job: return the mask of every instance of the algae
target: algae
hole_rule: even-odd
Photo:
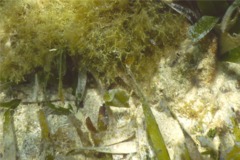
[[[126,64],[131,65],[137,79],[143,78],[148,79],[156,69],[158,60],[160,59],[164,51],[178,45],[185,35],[186,24],[184,18],[178,15],[173,13],[161,2],[153,0],[148,1],[110,0],[106,1],[90,0],[85,1],[69,0],[53,0],[49,1],[45,0],[20,0],[18,1],[11,0],[0,2],[0,14],[2,18],[0,25],[0,32],[1,36],[0,43],[0,81],[5,82],[15,82],[17,83],[25,81],[27,76],[37,72],[41,71],[47,74],[58,76],[58,68],[57,61],[62,53],[68,57],[66,63],[67,66],[72,66],[67,72],[73,72],[73,70],[86,69],[97,77],[107,82],[112,82],[125,69],[121,68]]]

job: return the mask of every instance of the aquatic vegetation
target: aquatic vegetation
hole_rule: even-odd
[[[19,105],[21,101],[22,100],[16,99],[15,99],[8,102],[2,102],[0,103],[0,107],[5,109],[3,123],[3,149],[4,147],[3,159],[17,159],[18,155],[18,151],[17,140],[15,131],[14,120],[13,115],[14,117],[14,109],[16,109]]]
[[[12,110],[16,109],[17,107],[21,102],[21,100],[19,99],[16,99],[12,100],[8,102],[0,102],[0,107],[7,109]]]
[[[232,130],[234,138],[235,136],[235,141],[233,146],[229,149],[228,150],[228,151],[224,157],[226,159],[236,160],[239,159],[240,155],[239,153],[240,149],[239,143],[240,141],[240,134],[239,121],[237,117],[232,117],[231,122],[232,120],[233,125],[233,129]],[[237,116],[238,116],[238,114],[234,115]]]
[[[105,93],[104,97],[103,97],[106,104],[106,105],[110,106],[125,107],[129,107],[128,100],[129,100],[129,96],[126,92],[126,91],[118,89],[114,89],[112,90],[111,90],[106,93]]]
[[[148,142],[157,159],[170,159],[164,139],[152,111],[148,98],[142,90],[141,82],[149,80],[158,67],[159,62],[163,56],[173,50],[186,35],[186,16],[191,23],[197,21],[190,29],[190,37],[195,44],[203,40],[211,31],[218,31],[235,33],[238,15],[232,15],[239,5],[237,0],[233,3],[223,3],[219,6],[222,10],[218,12],[205,7],[212,2],[197,2],[201,15],[185,9],[179,5],[169,4],[174,10],[178,9],[183,16],[174,13],[165,3],[154,0],[145,1],[115,0],[104,1],[94,0],[81,1],[73,0],[39,0],[33,1],[29,0],[13,1],[0,1],[0,14],[2,18],[0,25],[0,88],[5,88],[14,83],[21,83],[35,78],[35,86],[34,95],[36,103],[44,105],[54,115],[66,115],[75,128],[82,143],[81,148],[75,148],[68,154],[76,154],[91,151],[100,153],[125,154],[138,152],[136,143],[128,140],[135,136],[136,125],[132,123],[121,128],[115,127],[111,124],[116,121],[110,113],[110,106],[118,107],[122,109],[131,109],[128,99],[138,97],[142,107],[146,128],[144,128],[148,137]],[[100,80],[104,85],[105,95],[101,94],[104,104],[87,116],[80,120],[75,117],[74,112],[79,109],[82,104],[87,88],[92,77],[95,81]],[[58,89],[58,101],[65,102],[64,85],[71,85],[76,106],[63,107],[44,100],[40,102],[36,96],[40,88],[48,89],[49,83]],[[40,157],[53,159],[55,152],[51,137],[51,129],[44,109],[39,109],[38,114],[38,120],[41,130],[42,149]],[[184,134],[185,142],[182,155],[182,159],[191,159],[194,155],[201,160],[201,155],[191,136],[185,130],[172,111],[172,117],[177,120]],[[202,118],[207,106],[203,105],[193,108],[191,102],[182,107],[182,115],[187,115],[192,118]],[[187,75],[192,77],[195,69],[195,64],[201,59],[200,55],[194,55],[189,52],[185,59],[189,62],[189,67],[180,68],[181,76]],[[233,48],[224,50],[223,61],[239,61],[239,47],[235,39]],[[119,77],[125,83],[129,82],[127,91],[114,87],[109,87],[111,83],[116,82]],[[17,99],[10,103],[13,108],[18,106],[21,101]],[[115,147],[125,148],[130,145],[132,150],[111,150]],[[214,42],[208,50],[213,50],[213,58],[217,49]],[[0,103],[2,107],[9,108],[9,103]],[[9,127],[11,120],[7,119],[4,125]],[[179,55],[172,64],[172,68],[179,59]],[[8,109],[5,113],[5,117],[10,118]],[[87,132],[80,127],[85,124]],[[4,137],[9,133],[5,130]],[[15,146],[10,150],[16,151]],[[202,77],[203,73],[198,75]]]
[[[236,0],[234,2],[220,1],[222,2],[206,1],[197,1],[196,4],[198,12],[195,13],[197,15],[198,14],[198,21],[194,25],[189,28],[189,37],[194,41],[192,42],[197,42],[204,38],[211,30],[214,30],[219,38],[220,44],[219,54],[220,60],[234,62],[239,62],[234,58],[239,59],[239,38],[234,38],[238,36],[239,31],[240,33],[239,26],[239,10],[237,10],[240,5],[240,0]],[[190,8],[185,8],[185,10],[189,10],[193,12]],[[188,2],[193,4],[196,2]],[[186,15],[189,16],[191,15]]]
[[[220,18],[208,16],[203,16],[198,22],[193,25],[195,26],[192,26],[189,30],[190,37],[192,38],[194,42],[197,42],[198,41],[207,35],[214,27],[217,23],[219,19]]]
[[[238,63],[240,62],[240,46],[237,47],[227,52],[223,55],[222,55],[221,59],[225,61],[231,62]]]
[[[41,144],[42,150],[39,157],[41,157],[41,159],[55,159],[55,153],[53,145],[53,140],[51,138],[51,134],[49,126],[47,119],[47,116],[46,116],[44,111],[41,109],[40,109],[37,114],[38,114],[39,122],[41,130]]]
[[[126,71],[131,81],[135,92],[139,97],[142,103],[142,109],[145,117],[146,129],[147,134],[150,146],[151,146],[154,152],[156,159],[161,160],[159,159],[163,159],[170,160],[169,153],[168,151],[161,132],[159,129],[159,127],[151,109],[150,105],[147,98],[146,97],[142,91],[142,90],[138,84],[130,68],[128,67],[127,66]]]
[[[42,1],[22,1],[3,1],[1,4],[0,14],[3,19],[1,26],[1,32],[0,73],[0,81],[23,82],[27,76],[40,71],[61,77],[65,74],[58,74],[59,66],[56,60],[63,55],[67,55],[66,66],[73,66],[66,71],[70,72],[73,70],[86,69],[94,74],[98,77],[108,81],[114,80],[122,70],[122,66],[126,63],[131,63],[135,72],[138,72],[138,76],[142,78],[142,73],[147,74],[154,69],[154,62],[150,68],[148,63],[154,59],[159,59],[166,46],[174,46],[178,45],[179,40],[183,38],[184,32],[184,19],[175,14],[171,13],[165,5],[159,2],[153,1],[134,1],[122,0],[98,1],[96,0],[82,1],[73,0],[69,1],[64,0]],[[61,82],[59,86],[61,89]]]
[[[29,1],[10,1],[2,3],[0,14],[4,17],[1,27],[3,38],[1,39],[0,66],[0,81],[5,82],[23,82],[28,76],[32,77],[36,74],[40,74],[39,78],[46,83],[51,83],[58,82],[58,91],[60,99],[64,101],[63,92],[63,82],[67,76],[81,73],[86,70],[106,83],[112,82],[123,73],[126,65],[130,66],[135,74],[137,79],[147,80],[151,77],[158,66],[159,59],[163,56],[164,51],[177,46],[182,39],[184,39],[186,26],[184,18],[170,11],[165,5],[160,2],[154,1],[135,1],[121,0],[99,1],[95,0],[83,1],[71,0],[73,1],[57,0],[51,1],[36,1],[36,3]],[[146,107],[148,127],[151,130],[149,135],[157,155],[157,157],[169,157],[162,137],[159,137],[160,132],[148,105]],[[125,92],[111,93],[110,98],[106,103],[128,106],[128,98]],[[75,90],[76,100],[77,105],[82,100],[86,83],[86,79],[75,75],[79,82]],[[52,109],[57,115],[69,114],[69,110],[49,104],[48,107]],[[84,134],[78,126],[79,122],[72,116],[71,120],[76,128],[81,139],[86,139]],[[51,145],[42,133],[42,138],[46,143],[44,150],[45,153]],[[42,131],[48,131],[43,122],[41,124]],[[46,119],[40,111],[39,121]],[[161,142],[154,143],[154,138],[160,138]],[[86,123],[90,126],[91,119],[87,118]],[[163,154],[158,151],[158,145],[162,149]],[[100,129],[106,127],[99,122]],[[87,140],[82,140],[86,144],[91,143]]]

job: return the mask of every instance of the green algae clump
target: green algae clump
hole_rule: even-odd
[[[18,1],[11,0],[0,2],[0,14],[2,18],[0,25],[0,81],[4,82],[8,81],[15,82],[20,82],[24,81],[26,75],[30,75],[40,70],[49,73],[58,71],[57,61],[60,55],[64,54],[68,57],[66,63],[67,67],[72,66],[74,70],[82,69],[86,69],[97,77],[105,81],[110,82],[114,80],[123,70],[123,66],[129,65],[136,74],[136,78],[139,79],[151,75],[163,53],[166,49],[176,47],[185,35],[186,23],[184,18],[171,12],[163,3],[155,0],[144,1],[138,0],[134,1],[130,0],[108,0],[104,1],[94,0],[84,0],[80,1],[76,0],[20,0]]]

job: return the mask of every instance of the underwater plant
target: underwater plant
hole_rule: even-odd
[[[194,43],[198,42],[204,38],[210,31],[214,30],[218,37],[219,45],[219,60],[224,61],[230,62],[239,63],[240,59],[239,38],[240,27],[239,16],[239,10],[240,2],[239,0],[231,1],[205,1],[197,0],[195,1],[189,1],[183,2],[179,4],[177,3],[169,4],[169,6],[178,12],[186,17],[193,25],[189,29],[189,36]]]
[[[46,74],[48,73],[57,75],[59,70],[58,61],[61,54],[63,54],[67,57],[66,64],[69,72],[87,69],[90,72],[99,78],[105,81],[112,81],[123,71],[122,67],[126,64],[132,64],[133,70],[137,73],[137,77],[143,78],[155,70],[154,64],[161,57],[166,46],[177,46],[179,41],[184,37],[185,22],[183,18],[176,14],[171,12],[167,6],[160,2],[154,0],[148,1],[137,1],[119,0],[99,1],[95,0],[81,1],[73,0],[69,1],[63,0],[55,0],[51,1],[43,0],[32,1],[24,0],[19,1],[2,1],[0,5],[0,15],[3,17],[0,26],[1,33],[0,60],[0,81],[5,82],[23,82],[27,75],[32,75],[41,71]],[[149,62],[154,62],[150,67]]]
[[[195,44],[203,39],[214,29],[225,34],[228,32],[235,33],[239,33],[239,29],[236,27],[238,23],[239,11],[234,12],[239,5],[239,0],[232,3],[222,2],[214,10],[210,10],[206,6],[212,2],[196,1],[195,2],[199,12],[193,12],[179,5],[156,0],[150,0],[146,1],[140,0],[133,1],[129,0],[110,0],[106,1],[92,0],[81,1],[73,0],[18,0],[0,1],[0,14],[2,19],[0,23],[0,89],[3,88],[1,83],[5,84],[14,83],[22,83],[31,79],[35,78],[35,90],[37,95],[38,85],[39,81],[52,84],[58,83],[59,99],[64,102],[64,96],[63,91],[64,85],[71,85],[77,79],[77,87],[74,86],[77,107],[81,105],[85,88],[87,84],[87,77],[89,72],[96,79],[102,81],[107,90],[111,83],[115,83],[119,77],[128,78],[132,81],[130,90],[133,90],[140,100],[145,117],[146,125],[146,129],[150,144],[157,159],[170,159],[169,154],[147,98],[140,88],[140,82],[149,80],[156,70],[160,59],[171,51],[180,44],[181,40],[185,39],[186,35],[186,31],[188,23],[184,16],[194,25],[190,27],[189,32],[190,37]],[[111,105],[129,107],[128,100],[130,96],[123,91],[118,89],[110,90],[105,96],[105,105]],[[72,114],[73,110],[71,106],[68,108],[61,107],[48,103],[46,106],[56,115],[70,115],[70,120],[74,122],[76,129],[79,124],[76,119]],[[38,113],[39,120],[42,132],[42,142],[47,144],[50,140],[48,136],[50,132],[45,113],[41,109]],[[222,60],[231,61],[239,61],[239,47],[235,40],[232,48],[223,48],[225,53]],[[98,122],[98,131],[89,117],[86,121],[89,130],[100,132],[107,129],[107,125],[104,120]],[[185,133],[185,138],[192,142],[193,145],[186,146],[184,155],[185,159],[190,159],[191,155],[188,151],[190,147],[195,146],[197,153],[199,153],[195,144],[189,135]],[[45,146],[44,151],[50,151],[49,155],[54,155],[54,151],[48,149],[52,147],[49,143],[49,146]],[[12,100],[16,105],[9,105],[16,108],[20,101]],[[11,112],[6,112],[5,117],[9,119],[13,117],[7,115]],[[175,9],[183,15],[174,12],[171,8]],[[94,141],[98,142],[100,133]],[[106,115],[99,114],[100,119]],[[5,103],[0,104],[4,107],[7,107]],[[10,126],[6,122],[4,126]],[[94,148],[84,148],[90,150]],[[213,12],[219,9],[219,12]],[[79,135],[83,135],[80,131]],[[11,150],[15,151],[15,147]],[[45,83],[45,90],[47,86]],[[86,141],[87,144],[91,142]]]
[[[102,1],[96,0],[79,1],[77,0],[38,0],[34,1],[30,0],[25,0],[17,1],[0,1],[0,13],[2,20],[0,23],[0,83],[5,84],[11,83],[16,84],[31,81],[35,78],[35,82],[34,95],[37,95],[39,88],[44,87],[46,91],[48,86],[58,84],[58,95],[61,101],[64,101],[63,89],[64,85],[69,85],[77,79],[77,87],[75,86],[76,105],[80,105],[82,100],[87,79],[87,73],[90,73],[95,79],[100,80],[107,86],[112,83],[114,83],[116,78],[126,75],[126,66],[131,68],[137,80],[148,80],[153,74],[157,68],[159,60],[166,53],[166,51],[178,46],[186,34],[186,21],[184,17],[172,12],[170,8],[165,4],[156,0],[145,1],[115,0]],[[147,116],[148,133],[155,153],[158,158],[164,157],[169,159],[168,152],[149,105],[144,102],[144,106]],[[39,110],[38,114],[40,125],[42,131],[43,151],[43,158],[46,153],[50,159],[54,153],[48,135],[51,133],[47,123],[46,115],[43,110]],[[46,106],[51,110],[53,114],[62,115],[71,115],[72,110],[61,107],[57,107],[48,102]],[[89,127],[92,120],[88,119]],[[75,123],[76,117],[71,119]],[[38,84],[43,82],[43,87]],[[114,99],[114,103],[119,101]],[[155,124],[152,128],[150,124]],[[119,94],[114,95],[118,98]]]

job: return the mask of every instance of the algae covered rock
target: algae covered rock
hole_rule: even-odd
[[[119,72],[122,72],[122,66],[131,65],[139,78],[145,77],[147,74],[151,75],[157,65],[158,61],[166,49],[177,46],[182,38],[185,34],[185,20],[180,16],[173,13],[161,2],[153,0],[148,1],[114,0],[103,1],[93,0],[80,1],[74,0],[66,1],[68,0],[26,0],[16,1],[11,0],[0,2],[0,14],[2,18],[0,25],[0,32],[1,36],[0,43],[0,81],[23,82],[26,76],[40,71],[57,75],[59,66],[58,63],[60,55],[64,54],[67,58],[65,59],[68,73],[80,69],[86,69],[105,80],[110,81],[119,76]]]

